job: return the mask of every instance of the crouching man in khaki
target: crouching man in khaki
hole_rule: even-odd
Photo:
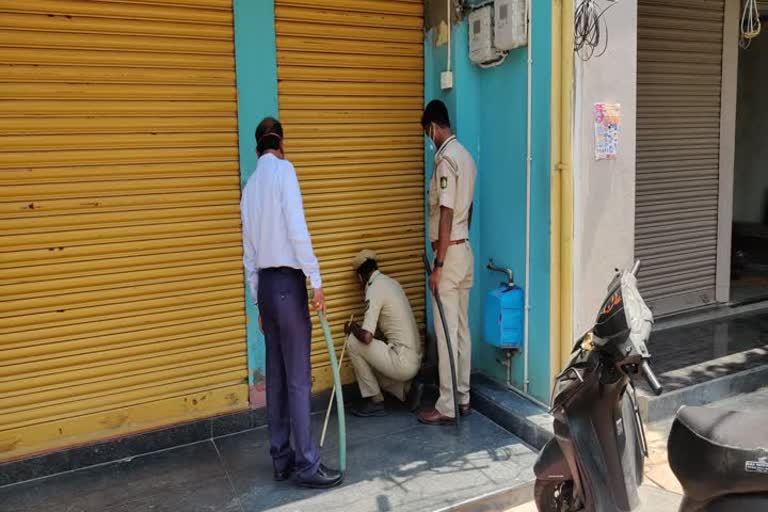
[[[347,352],[354,369],[362,398],[362,402],[349,409],[353,415],[364,417],[382,416],[386,414],[382,389],[406,404],[412,412],[420,406],[423,390],[423,384],[414,380],[421,364],[422,350],[416,322],[408,299],[399,283],[379,271],[375,252],[365,249],[353,259],[353,266],[365,295],[365,312],[363,325],[354,322],[345,324],[345,332],[348,336]]]

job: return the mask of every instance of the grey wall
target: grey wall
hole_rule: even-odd
[[[574,302],[574,335],[578,336],[591,327],[615,269],[632,265],[634,248],[635,167],[637,47],[636,35],[637,15],[637,0],[624,0],[605,14],[610,32],[609,46],[606,53],[587,62],[576,59],[575,123],[574,132]],[[620,103],[622,112],[618,158],[611,161],[594,161],[594,144],[593,105],[598,102]]]
[[[767,207],[766,198],[768,191],[768,31],[764,26],[764,32],[754,40],[748,49],[740,50],[736,140],[734,203],[734,220],[738,222],[764,222]]]

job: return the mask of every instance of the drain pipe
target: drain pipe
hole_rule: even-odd
[[[527,18],[527,117],[526,142],[526,205],[525,248],[525,280],[523,341],[524,363],[524,376],[523,391],[525,395],[529,395],[529,321],[531,284],[530,283],[530,257],[531,219],[531,183],[532,161],[532,129],[531,125],[532,115],[532,0],[528,0],[526,4]]]

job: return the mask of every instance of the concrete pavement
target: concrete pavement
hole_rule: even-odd
[[[645,485],[640,489],[641,505],[635,512],[675,512],[679,506],[681,499],[680,495],[659,488],[652,485]],[[530,502],[507,510],[504,512],[538,512],[534,504],[531,500]]]

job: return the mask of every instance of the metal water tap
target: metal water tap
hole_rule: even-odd
[[[492,271],[501,273],[506,275],[507,279],[507,286],[511,288],[514,287],[514,275],[512,270],[508,268],[500,267],[495,265],[493,260],[491,257],[487,266],[487,269]]]

